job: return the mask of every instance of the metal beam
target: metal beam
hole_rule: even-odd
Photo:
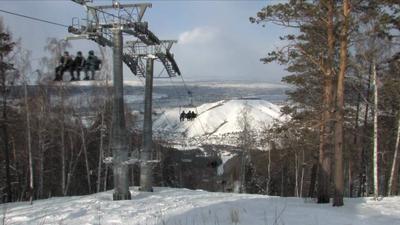
[[[116,9],[132,8],[137,8],[146,7],[151,8],[152,6],[152,4],[150,3],[137,3],[135,4],[118,4],[117,6],[115,5],[101,5],[91,6],[91,7],[102,10],[112,9]]]
[[[169,77],[173,77],[177,75],[182,75],[177,65],[173,56],[170,52],[173,44],[178,42],[175,40],[160,40],[160,43],[157,45],[152,45],[148,46],[145,42],[134,40],[136,41],[127,41],[125,44],[125,49],[127,49],[126,54],[131,56],[133,58],[138,59],[147,57],[149,54],[157,57],[163,64],[165,69],[169,76]],[[137,71],[131,71],[136,75],[138,74]]]

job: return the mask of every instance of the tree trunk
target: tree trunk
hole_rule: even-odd
[[[71,177],[73,176],[76,169],[77,165],[79,161],[79,159],[83,151],[83,145],[80,149],[80,150],[77,155],[75,161],[74,158],[73,152],[71,147],[71,156],[68,174],[66,183],[66,187],[65,190],[64,195],[67,195],[71,182]],[[70,136],[71,140],[71,144],[72,143],[72,139]]]
[[[354,154],[350,154],[349,160],[350,168],[357,168],[356,165],[355,161],[356,162],[357,160],[361,161],[362,157],[362,150],[360,140],[359,120],[360,116],[360,108],[361,94],[359,93],[357,98],[356,115],[355,120],[354,135],[353,144],[355,147],[355,158],[354,156],[353,158]],[[353,174],[356,169],[351,169],[352,174],[348,174],[352,177],[350,178],[349,179],[349,197],[353,197],[354,187]],[[360,176],[359,179],[360,184],[362,180]],[[361,171],[362,167],[359,167],[358,169]]]
[[[71,180],[71,177],[73,173],[73,169],[75,161],[74,160],[74,150],[73,152],[74,146],[73,147],[74,140],[73,142],[72,136],[73,135],[69,134],[70,144],[70,156],[68,166],[68,171],[66,177],[66,184],[65,189],[63,195],[67,195],[68,193]],[[80,151],[81,153],[82,151],[82,145]],[[77,157],[77,161],[78,159],[80,157]]]
[[[38,120],[38,133],[39,161],[38,183],[38,192],[37,196],[38,198],[42,198],[43,197],[44,179],[44,156],[45,146],[43,134],[42,129],[43,129],[42,124],[44,121],[44,107],[45,101],[41,102],[43,105],[40,106],[40,110]]]
[[[104,108],[103,111],[101,113],[101,117],[100,134],[100,144],[99,155],[98,164],[97,181],[97,187],[96,191],[99,192],[100,192],[101,182],[101,176],[103,155],[104,149],[103,151],[104,139]]]
[[[239,193],[246,193],[246,166],[247,162],[246,157],[247,154],[244,152],[247,150],[242,149],[241,161],[240,168],[240,189]]]
[[[315,191],[316,180],[317,176],[318,164],[318,160],[316,160],[317,162],[313,164],[312,169],[311,167],[310,181],[310,185],[308,195],[309,198],[314,197]]]
[[[379,195],[379,179],[378,152],[378,95],[377,78],[375,60],[372,65],[372,78],[374,94],[374,117],[373,122],[374,120],[373,137],[373,166],[374,194],[374,198],[377,199]]]
[[[29,192],[30,194],[29,199],[31,204],[32,204],[34,192],[34,169],[32,156],[31,137],[31,133],[30,114],[28,102],[27,86],[27,84],[25,80],[24,87],[24,96],[26,111],[27,134],[27,143],[28,151],[29,171]]]
[[[61,168],[62,166],[61,173],[61,189],[64,196],[66,195],[66,166],[65,147],[65,121],[64,101],[64,93],[63,86],[62,84],[60,88],[61,100],[61,120],[60,125],[61,147]]]
[[[41,86],[40,87],[40,109],[38,117],[38,141],[39,155],[39,159],[38,184],[38,188],[37,186],[38,192],[37,197],[39,198],[43,198],[44,196],[44,168],[46,145],[46,132],[47,132],[45,128],[46,126],[45,122],[46,108],[48,105],[47,98],[48,94],[47,89]]]
[[[81,118],[80,119],[79,117],[80,121],[81,137],[83,149],[85,160],[86,171],[87,175],[88,189],[89,194],[92,193],[91,188],[90,168],[88,158],[88,156],[86,144],[85,132],[84,134],[83,124]]]
[[[23,170],[20,166],[20,161],[17,156],[17,151],[15,146],[15,142],[12,136],[11,136],[9,141],[9,145],[12,150],[13,162],[13,167],[11,167],[15,172],[15,177],[13,198],[12,201],[22,201],[21,196],[23,195],[22,176],[21,171]]]
[[[6,174],[6,189],[5,187],[6,193],[6,197],[5,202],[11,202],[12,200],[11,182],[10,165],[9,139],[8,135],[8,131],[7,104],[7,89],[5,79],[5,74],[2,74],[2,85],[3,91],[2,89],[3,99],[3,118],[2,126],[3,134],[4,152],[5,160],[6,166],[5,164]],[[1,54],[1,63],[3,60],[3,58]]]
[[[39,166],[38,183],[38,198],[42,198],[43,197],[44,189],[44,145],[42,141],[43,141],[41,137],[39,139],[40,143],[39,150]],[[39,136],[41,136],[40,133]]]
[[[400,132],[400,113],[398,116],[398,125],[394,153],[392,165],[391,172],[389,180],[388,191],[388,195],[391,196],[396,195],[398,190],[398,182],[399,162],[399,158],[400,160],[399,152]]]
[[[343,156],[343,138],[344,116],[344,81],[347,68],[348,40],[348,34],[350,18],[350,4],[349,0],[344,0],[343,5],[343,14],[344,20],[342,29],[340,37],[340,67],[338,77],[336,95],[335,128],[335,165],[334,184],[335,190],[333,206],[342,206],[343,204],[344,183]]]
[[[360,169],[361,170],[359,176],[360,182],[358,194],[359,197],[362,197],[366,195],[366,193],[369,193],[368,188],[369,184],[368,179],[369,175],[368,170],[368,165],[369,159],[367,149],[368,148],[367,144],[368,140],[366,137],[366,133],[365,131],[367,127],[368,123],[369,106],[370,92],[371,78],[371,74],[369,71],[368,76],[368,80],[366,98],[365,110],[364,115],[363,128],[360,135],[362,138],[362,148],[361,152]]]
[[[323,112],[321,120],[320,133],[319,162],[318,197],[318,203],[329,203],[330,197],[331,162],[332,146],[331,140],[332,130],[332,121],[333,89],[333,76],[334,78],[333,66],[334,50],[335,52],[334,43],[335,39],[334,34],[334,20],[333,22],[335,4],[333,0],[328,0],[327,3],[328,6],[327,25],[328,54],[327,59],[326,71],[324,75],[324,82],[323,105]]]

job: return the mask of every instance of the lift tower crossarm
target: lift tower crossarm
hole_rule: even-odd
[[[160,40],[160,44],[156,45],[146,45],[146,43],[139,41],[127,41],[125,44],[125,48],[131,49],[133,54],[137,57],[145,57],[151,55],[163,54],[167,54],[170,50],[171,49],[173,44],[178,42],[175,40]]]
[[[124,58],[132,60],[132,62],[128,65],[131,70],[135,75],[144,76],[145,72],[144,64],[141,60],[151,55],[155,56],[159,61],[161,61],[164,67],[167,72],[169,77],[174,77],[181,74],[173,56],[170,52],[173,44],[178,42],[175,40],[161,40],[159,45],[151,45],[149,46],[142,42],[138,41],[127,41],[125,45],[125,49],[127,49],[124,54]]]
[[[93,36],[100,36],[112,42],[112,34],[111,29],[117,24],[120,26],[123,33],[131,35],[139,39],[148,45],[159,44],[159,40],[156,35],[148,29],[148,24],[142,20],[147,9],[153,6],[149,3],[125,4],[114,3],[113,5],[101,5],[97,6],[93,5],[88,5],[88,0],[72,0],[72,1],[84,6],[87,12],[87,15],[85,21],[86,25],[80,25],[80,21],[75,17],[73,21],[73,25],[68,28],[68,31],[76,35],[83,35],[87,34]],[[103,45],[105,43],[98,43]]]

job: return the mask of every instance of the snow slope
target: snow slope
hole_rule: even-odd
[[[219,141],[232,141],[226,138],[229,134],[234,134],[240,132],[242,128],[239,122],[239,118],[240,118],[244,109],[247,109],[248,113],[248,118],[251,128],[255,131],[261,131],[263,127],[271,124],[275,121],[281,121],[285,119],[281,117],[280,111],[280,107],[265,100],[260,100],[241,99],[237,100],[226,100],[204,104],[196,108],[175,108],[164,111],[162,115],[155,121],[153,125],[155,132],[166,134],[175,135],[174,138],[181,135],[187,139],[195,139],[201,137],[208,143],[211,141],[222,143]],[[180,110],[189,111],[195,111],[198,115],[194,121],[188,121],[180,122],[179,119]]]
[[[0,224],[3,220],[7,225],[18,224],[63,224],[74,225],[97,224],[114,225],[112,224],[141,225],[229,225],[233,224],[250,225],[270,225],[274,224],[297,225],[396,225],[400,224],[400,197],[386,198],[380,201],[374,201],[368,198],[350,199],[345,199],[345,207],[333,207],[329,204],[322,205],[309,202],[307,204],[302,198],[287,198],[256,195],[225,193],[213,193],[197,190],[162,188],[156,188],[154,193],[141,193],[135,188],[131,190],[133,200],[123,201],[112,201],[112,191],[85,196],[73,197],[61,197],[35,201],[32,206],[26,203],[1,204]]]

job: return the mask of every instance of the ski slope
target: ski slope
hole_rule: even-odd
[[[281,115],[279,106],[264,100],[237,99],[239,100],[224,100],[212,103],[203,104],[197,107],[175,108],[164,111],[162,115],[158,119],[154,121],[153,128],[155,132],[160,134],[169,135],[176,139],[197,140],[202,138],[202,141],[208,144],[222,143],[227,144],[234,144],[235,135],[244,129],[240,122],[243,117],[243,112],[247,111],[246,117],[249,122],[251,130],[256,133],[261,131],[265,127],[271,125],[277,121],[282,121],[285,119]],[[198,114],[197,118],[192,121],[186,121],[180,122],[179,117],[181,111],[187,112],[190,110]]]
[[[32,206],[25,202],[6,204],[1,205],[0,224],[4,221],[7,225],[18,224],[62,224],[75,225],[96,224],[115,225],[119,224],[130,225],[227,225],[235,224],[252,225],[332,225],[400,225],[400,197],[386,198],[380,201],[375,201],[369,198],[345,199],[345,207],[332,207],[329,203],[324,205],[308,202],[300,198],[288,198],[257,195],[225,193],[214,193],[197,190],[162,188],[155,188],[155,193],[139,193],[136,188],[131,189],[132,200],[122,201],[112,201],[112,191],[84,196],[51,198],[46,200],[34,201]]]

